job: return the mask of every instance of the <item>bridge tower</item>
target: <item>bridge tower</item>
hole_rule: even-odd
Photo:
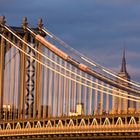
[[[28,57],[24,54],[20,53],[20,64],[22,64],[22,66],[20,72],[20,77],[21,81],[20,86],[20,96],[19,105],[19,109],[18,114],[19,112],[19,118],[26,118],[24,117],[30,118],[34,117],[34,118],[38,117],[39,119],[41,116],[41,104],[40,106],[41,81],[42,81],[41,76],[38,75],[38,73],[41,73],[42,69],[41,65],[35,62],[36,61],[30,58],[26,58]],[[27,42],[36,49],[41,52],[42,48],[41,44],[35,41],[33,37],[28,33],[26,29],[28,24],[27,19],[25,16],[22,21],[23,36],[23,40],[26,42]],[[24,43],[23,47],[24,51],[25,51],[32,56],[37,58],[41,60],[41,56],[38,54],[32,49],[26,45]],[[36,30],[39,34],[41,34],[40,29],[43,25],[42,23],[42,19],[39,19],[38,22],[38,26]],[[26,74],[26,78],[25,76]]]
[[[13,45],[12,45],[6,41],[3,37],[0,37],[0,119],[10,118],[11,119],[16,116],[16,118],[20,119],[29,118],[40,118],[42,110],[40,101],[41,99],[41,87],[42,77],[41,79],[42,66],[34,60],[17,50],[18,51],[14,54],[12,49]],[[31,46],[42,53],[42,44],[37,41],[34,38],[27,30],[28,25],[27,18],[25,17],[23,18],[22,23],[22,27],[11,27],[8,29],[12,30],[10,32],[4,27],[8,27],[5,25],[6,21],[4,16],[0,16],[0,33],[5,36],[15,44],[20,47],[20,48],[31,56],[34,57],[39,60],[42,60],[42,57],[32,49],[28,46],[30,45]],[[11,78],[12,83],[10,87],[7,83],[4,85],[4,81],[6,76],[4,73],[6,70],[6,55],[9,50],[10,54],[9,56],[8,54],[8,59],[9,63],[17,56],[17,66],[15,62],[10,65],[9,69],[12,74],[7,73],[7,76],[10,80],[9,75],[13,75]],[[10,117],[4,117],[3,113],[4,107],[8,103],[3,100],[7,97],[7,95],[9,96],[8,105],[10,105]],[[41,32],[42,25],[43,27],[42,19],[38,20],[37,28],[32,28],[33,31],[44,37],[46,35]],[[15,65],[16,65],[18,70],[19,70],[19,75],[18,73],[19,78],[18,83],[15,82],[16,76],[13,74],[15,69],[14,70]],[[18,34],[21,39],[25,42],[28,42],[26,43],[21,43],[23,42],[12,34]],[[18,101],[14,101],[13,96],[13,92],[19,100]],[[12,104],[17,104],[19,108],[17,108]],[[16,87],[18,87],[18,89],[15,94],[15,91]],[[9,58],[12,53],[13,57]],[[7,90],[3,90],[5,85],[5,89],[9,89]],[[9,94],[4,94],[4,93],[8,93]],[[16,114],[15,112],[16,109]]]

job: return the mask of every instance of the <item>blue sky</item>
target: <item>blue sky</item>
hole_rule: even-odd
[[[122,55],[122,51],[125,46],[126,50],[127,68],[133,80],[140,81],[140,25],[140,0],[21,0],[0,0],[0,15],[5,15],[8,26],[9,25],[21,26],[22,17],[26,16],[28,19],[29,25],[36,27],[37,21],[40,16],[43,20],[44,26],[50,30],[50,31],[76,49],[88,56],[95,61],[102,65],[115,71],[119,71],[120,67],[120,63]]]

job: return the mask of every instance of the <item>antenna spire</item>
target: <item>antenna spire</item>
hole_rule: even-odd
[[[121,68],[120,72],[122,72],[127,73],[126,66],[125,51],[125,49],[124,47],[122,59]]]

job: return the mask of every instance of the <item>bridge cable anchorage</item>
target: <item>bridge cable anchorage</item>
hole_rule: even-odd
[[[138,100],[134,99],[134,98],[138,98],[139,99],[139,97],[132,96],[135,97],[133,98],[131,98],[119,95],[114,94],[104,91],[100,89],[95,88],[91,86],[78,81],[72,78],[67,76],[56,70],[55,70],[47,65],[43,63],[29,54],[27,53],[23,50],[8,39],[0,33],[0,36],[4,38],[4,39],[16,48],[27,56],[39,63],[49,69],[59,74],[64,77],[69,79],[80,84],[89,88],[91,88],[97,90],[101,92],[103,92],[110,95],[126,99],[138,102],[140,102],[140,100]],[[122,95],[126,95],[127,94],[121,93]],[[111,87],[110,90],[112,90]],[[129,96],[128,94],[127,96]]]
[[[45,28],[42,28],[42,31],[47,35],[48,35],[53,39],[59,43],[59,44],[68,49],[76,55],[80,57],[81,59],[95,67],[99,68],[99,69],[108,74],[115,77],[116,78],[117,78],[123,81],[138,87],[140,87],[140,83],[137,82],[132,80],[130,81],[126,80],[123,78],[122,78],[119,76],[114,72],[113,72],[110,70],[104,67],[99,64],[98,64],[94,61],[84,55],[67,44],[63,41],[61,40]]]
[[[97,83],[95,83],[92,81],[88,79],[77,74],[72,71],[70,71],[70,70],[65,68],[65,67],[62,66],[50,59],[46,56],[34,48],[22,39],[11,30],[6,26],[5,27],[6,29],[14,35],[20,40],[24,43],[29,47],[38,53],[42,56],[49,60],[57,65],[70,72],[73,73],[73,74],[78,76],[85,80],[89,81],[87,82],[93,82],[91,83],[97,84],[101,87],[103,87],[107,89],[113,90],[114,92],[114,89],[110,89],[110,88],[104,86]],[[132,95],[130,95],[123,93],[124,95],[136,98],[139,98]],[[118,93],[123,94],[121,92]],[[31,30],[31,29],[30,28],[30,30]],[[32,32],[33,32],[33,31],[32,30]],[[118,92],[118,91],[117,90],[117,92]]]

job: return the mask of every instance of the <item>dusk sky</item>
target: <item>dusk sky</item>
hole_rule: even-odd
[[[21,26],[22,17],[26,16],[30,27],[36,27],[38,18],[42,18],[45,27],[47,28],[54,34],[60,38],[68,44],[79,51],[83,53],[98,63],[112,70],[119,71],[123,48],[125,47],[126,51],[127,69],[133,80],[140,81],[140,0],[0,0],[0,14],[6,16],[7,25],[16,26]]]

